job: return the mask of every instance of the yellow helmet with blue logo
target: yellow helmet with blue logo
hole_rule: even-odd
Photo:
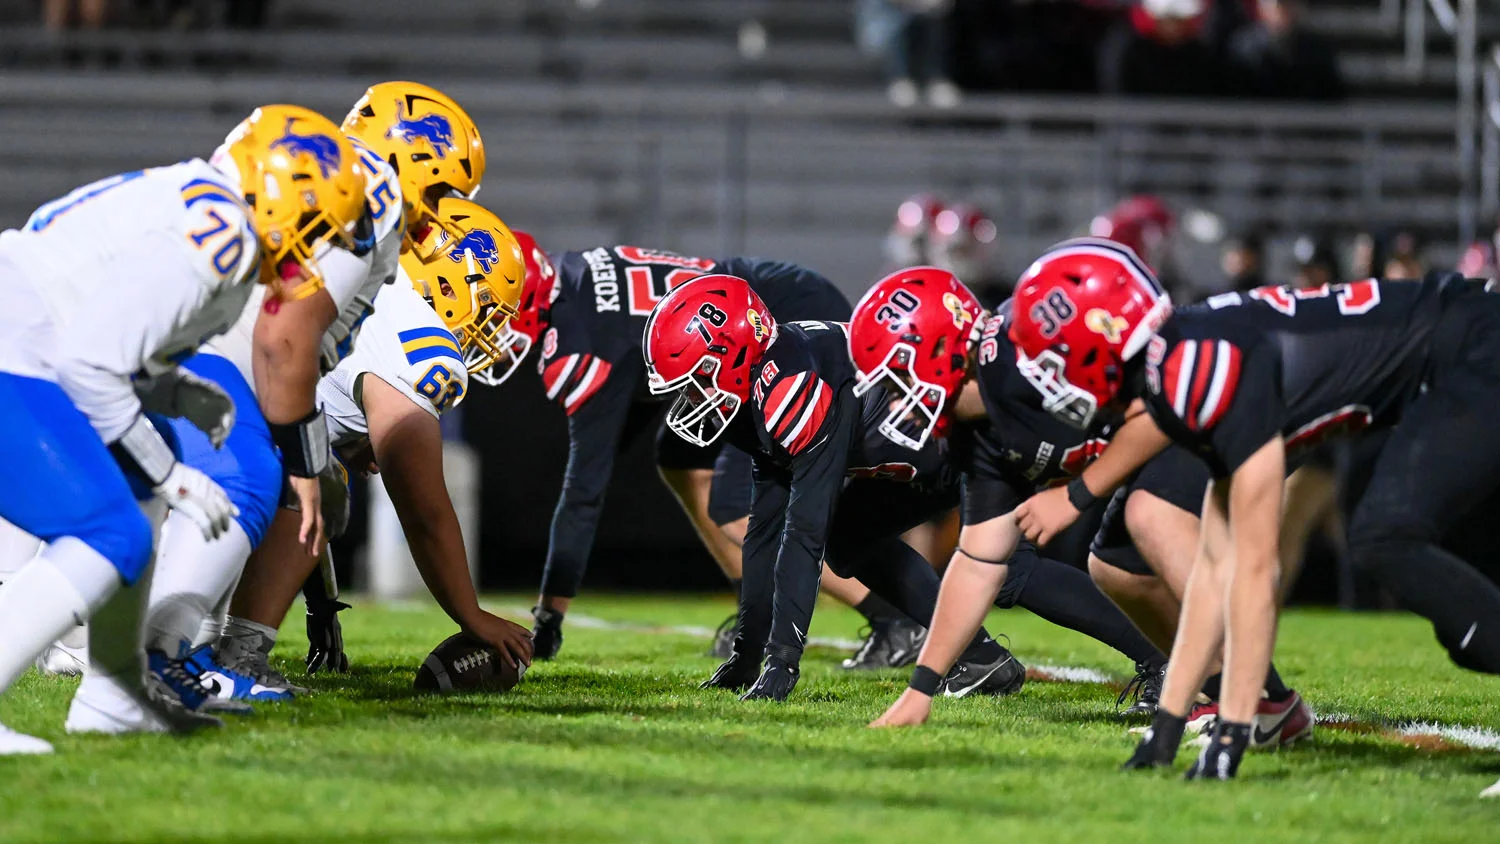
[[[253,224],[262,246],[261,279],[291,298],[303,298],[322,288],[322,280],[313,255],[321,242],[354,250],[365,215],[365,173],[352,146],[329,119],[306,108],[290,105],[269,105],[258,108],[226,137],[224,151],[237,170],[241,190],[252,211]],[[294,282],[289,290],[280,289],[285,282]]]
[[[441,198],[455,194],[472,200],[480,185],[486,166],[484,147],[475,123],[455,101],[433,88],[413,82],[393,81],[371,86],[345,117],[341,129],[365,143],[398,172],[407,227],[413,241],[422,239],[423,228],[430,225],[444,226],[435,208]],[[423,255],[424,260],[436,260],[439,255]],[[462,233],[451,232],[457,239]]]
[[[503,353],[502,335],[509,320],[516,314],[525,279],[525,264],[522,250],[509,228],[496,215],[468,199],[449,197],[438,200],[436,210],[438,225],[430,226],[415,250],[402,254],[400,262],[416,290],[428,300],[461,345],[467,369],[472,374],[488,369]],[[423,256],[444,256],[424,260]]]

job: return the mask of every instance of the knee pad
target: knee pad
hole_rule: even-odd
[[[135,585],[153,558],[154,543],[152,526],[144,513],[132,502],[127,506],[115,507],[105,516],[86,528],[75,533],[75,537],[112,563],[127,586]]]

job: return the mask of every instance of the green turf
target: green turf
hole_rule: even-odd
[[[863,729],[905,685],[901,672],[851,677],[837,670],[838,651],[814,648],[791,705],[741,703],[728,694],[695,689],[714,666],[700,639],[664,632],[570,629],[561,662],[540,665],[508,696],[417,697],[409,688],[415,663],[452,628],[435,609],[359,607],[343,615],[354,675],[314,681],[318,695],[291,705],[270,706],[216,734],[193,737],[67,738],[60,728],[74,681],[30,675],[0,701],[0,721],[57,742],[52,758],[0,758],[0,841],[622,841],[1198,841],[1500,841],[1500,802],[1475,799],[1500,773],[1500,755],[1484,751],[1416,748],[1381,734],[1322,730],[1312,746],[1249,759],[1237,784],[1185,784],[1175,775],[1124,775],[1115,770],[1134,742],[1112,715],[1114,692],[1102,686],[1034,682],[1009,700],[940,701],[929,726],[896,732]],[[1454,670],[1423,624],[1405,617],[1294,611],[1284,620],[1279,665],[1317,708],[1373,719],[1416,719],[1500,729],[1499,681]],[[1124,676],[1127,666],[1103,647],[1017,612],[992,619],[1024,661],[1094,667]],[[575,611],[631,623],[715,625],[730,608],[723,599],[587,596]],[[846,609],[824,607],[813,635],[854,636],[857,618]],[[304,645],[298,621],[288,627],[278,656],[294,660]]]

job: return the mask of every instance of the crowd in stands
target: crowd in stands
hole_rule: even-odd
[[[234,29],[259,29],[265,25],[272,0],[43,0],[41,7],[43,25],[51,32],[58,33],[73,30],[97,30],[116,25],[152,29],[189,29],[208,26],[224,26]]]
[[[1303,26],[1304,0],[884,0],[856,0],[856,32],[863,50],[882,57],[890,99],[900,107],[913,106],[925,96],[930,105],[943,107],[958,103],[960,90],[1078,92],[1137,95],[1332,100],[1345,94],[1332,44]]]

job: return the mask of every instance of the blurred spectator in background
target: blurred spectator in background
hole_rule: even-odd
[[[49,31],[59,32],[75,28],[90,30],[98,30],[103,28],[109,16],[109,0],[43,0],[43,23]]]
[[[1160,197],[1142,194],[1126,198],[1105,213],[1094,217],[1089,226],[1089,235],[1110,239],[1130,247],[1153,271],[1176,302],[1190,301],[1197,293],[1188,288],[1173,258],[1173,237],[1177,228],[1177,217]]]
[[[1425,272],[1422,262],[1412,255],[1393,255],[1386,263],[1382,274],[1383,278],[1393,280],[1419,280]]]
[[[1224,63],[1206,40],[1208,10],[1205,0],[1142,0],[1104,39],[1099,52],[1099,90],[1107,94],[1206,96],[1229,94]]]
[[[1500,266],[1497,266],[1497,253],[1494,239],[1473,242],[1465,251],[1458,262],[1457,270],[1467,278],[1480,278],[1492,281],[1500,280]]]
[[[886,273],[902,268],[932,263],[931,250],[937,216],[945,209],[944,201],[937,195],[932,193],[920,193],[903,200],[898,207],[895,220],[885,239]]]
[[[1230,57],[1245,94],[1256,97],[1319,100],[1331,100],[1343,97],[1345,92],[1333,46],[1328,40],[1303,28],[1300,24],[1303,7],[1301,0],[1254,0],[1255,21],[1235,34],[1230,45]]]
[[[1331,241],[1324,237],[1305,234],[1298,237],[1294,242],[1293,251],[1297,269],[1294,275],[1292,285],[1298,288],[1312,288],[1339,283],[1340,275],[1337,256]]]
[[[918,104],[924,87],[929,104],[942,108],[954,107],[962,99],[959,90],[952,80],[949,17],[953,0],[860,0],[856,6],[856,26],[859,43],[869,52],[878,52],[883,56],[890,100],[899,107],[907,108]]]
[[[993,308],[1010,295],[1010,284],[999,272],[997,243],[998,229],[992,218],[978,206],[967,203],[955,203],[941,210],[934,219],[929,259],[932,264],[954,273],[970,287],[987,307]]]
[[[1381,238],[1372,232],[1362,231],[1354,236],[1351,260],[1351,277],[1357,279],[1377,277],[1385,262],[1386,248]]]
[[[1265,285],[1265,239],[1263,233],[1257,229],[1226,241],[1221,257],[1221,267],[1227,278],[1227,289],[1241,292],[1245,292]]]

